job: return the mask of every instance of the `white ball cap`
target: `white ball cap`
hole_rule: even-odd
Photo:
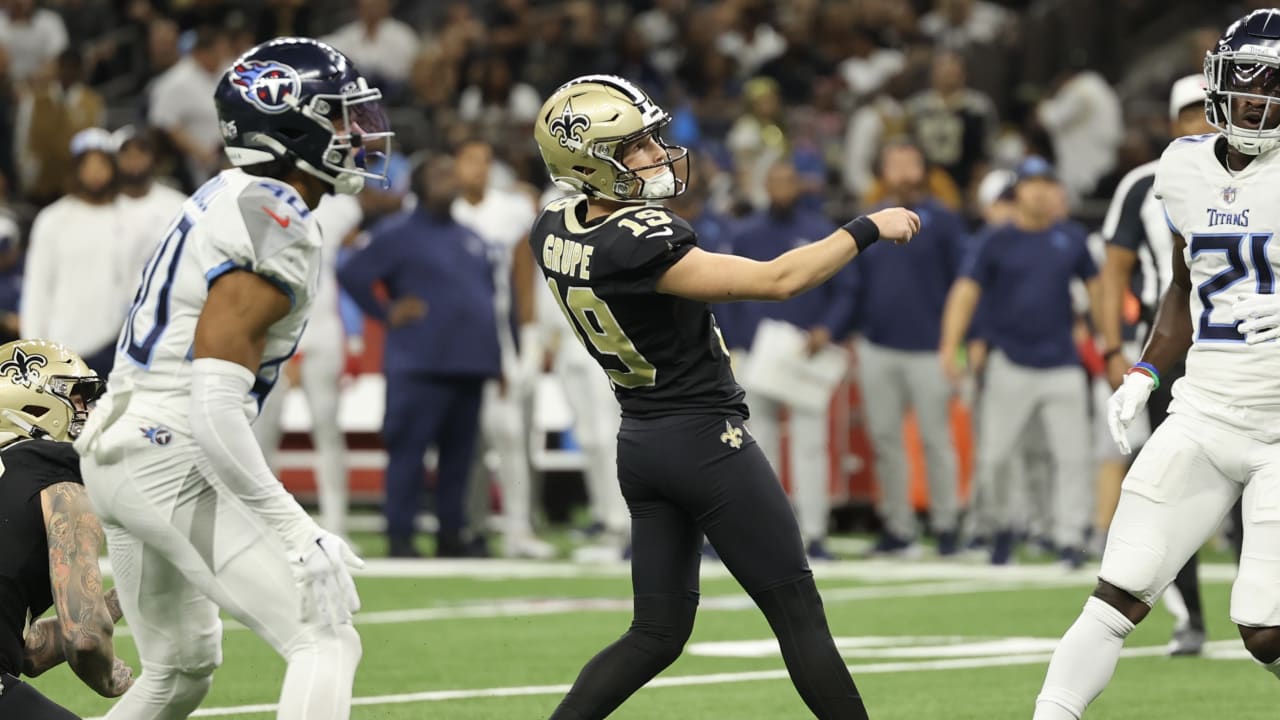
[[[1204,74],[1193,74],[1181,78],[1174,83],[1170,93],[1169,108],[1170,120],[1176,120],[1183,109],[1194,104],[1203,104],[1206,98],[1206,80]]]

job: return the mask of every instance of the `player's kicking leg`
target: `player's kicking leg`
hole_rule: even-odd
[[[1250,442],[1225,428],[1181,415],[1174,415],[1154,433],[1126,476],[1105,549],[1097,587],[1079,617],[1063,637],[1050,662],[1043,688],[1037,699],[1034,720],[1077,720],[1111,680],[1124,642],[1180,568],[1215,530],[1240,494],[1240,483],[1219,469],[1240,464],[1240,452]]]
[[[361,654],[360,639],[350,622],[333,625],[307,624],[301,620],[301,596],[282,545],[237,498],[216,489],[193,441],[177,435],[165,446],[151,446],[142,436],[122,443],[123,459],[101,464],[92,455],[82,458],[82,469],[90,495],[106,529],[124,613],[136,637],[144,673],[109,714],[111,720],[183,720],[202,702],[221,657],[218,606],[254,631],[287,659],[287,669],[277,717],[281,720],[345,720],[349,715],[353,677]],[[128,415],[119,422],[121,433],[138,425]]]

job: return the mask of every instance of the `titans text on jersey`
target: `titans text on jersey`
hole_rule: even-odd
[[[625,417],[725,411],[747,416],[743,390],[733,378],[730,358],[707,304],[653,292],[661,275],[696,245],[696,234],[685,221],[659,207],[629,206],[593,223],[585,223],[586,196],[577,195],[552,202],[535,222],[529,243],[557,302],[581,342],[610,377]]]
[[[1155,193],[1163,202],[1170,227],[1187,242],[1183,257],[1190,271],[1192,289],[1190,303],[1194,342],[1187,355],[1187,374],[1174,385],[1174,411],[1180,405],[1229,424],[1261,439],[1280,439],[1280,359],[1273,344],[1247,345],[1230,310],[1237,300],[1251,295],[1275,293],[1280,264],[1280,249],[1271,240],[1280,227],[1280,211],[1274,201],[1274,188],[1280,185],[1280,153],[1263,153],[1240,172],[1227,172],[1218,156],[1222,136],[1206,135],[1177,139],[1165,151],[1156,170]]]

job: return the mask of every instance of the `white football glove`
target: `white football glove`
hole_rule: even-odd
[[[1232,305],[1232,314],[1235,320],[1241,321],[1237,331],[1245,335],[1246,344],[1253,345],[1280,338],[1280,296],[1273,294],[1252,294],[1239,299]]]
[[[360,600],[350,570],[364,567],[364,563],[339,536],[318,528],[310,543],[291,552],[290,560],[296,582],[300,590],[302,618],[304,622],[333,626],[351,621],[352,614],[360,609]]]
[[[1151,393],[1155,387],[1154,379],[1144,373],[1136,372],[1126,375],[1122,384],[1108,399],[1107,414],[1108,427],[1112,438],[1121,452],[1126,455],[1132,452],[1127,435],[1128,428],[1138,414],[1145,406]]]

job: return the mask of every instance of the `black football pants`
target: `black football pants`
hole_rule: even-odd
[[[0,718],[18,720],[79,720],[79,717],[45,697],[32,686],[7,673],[0,673]]]
[[[775,473],[737,415],[676,415],[649,419],[624,418],[618,438],[619,478],[632,519],[632,574],[635,613],[628,633],[595,656],[583,669],[569,692],[552,716],[552,720],[595,720],[605,717],[679,656],[692,630],[699,594],[699,568],[703,535],[707,537],[726,566],[763,611],[779,641],[785,663],[795,687],[814,715],[824,720],[862,720],[868,717],[863,702],[833,641],[805,554],[797,522]]]

